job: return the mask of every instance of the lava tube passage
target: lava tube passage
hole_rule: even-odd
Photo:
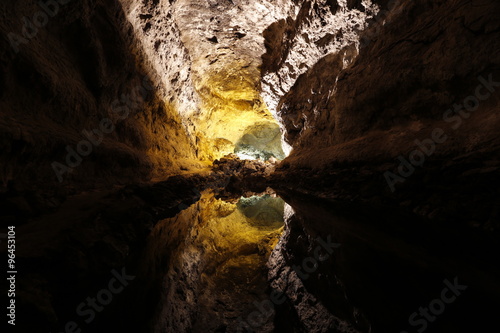
[[[21,333],[388,333],[460,333],[499,332],[500,291],[500,0],[0,0],[0,256],[6,276],[2,323]]]

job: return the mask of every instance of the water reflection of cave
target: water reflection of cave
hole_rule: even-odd
[[[281,144],[281,133],[278,124],[271,122],[260,122],[246,128],[242,136],[235,145],[235,149],[234,151],[240,159],[257,159],[268,160],[273,157],[279,160],[283,159],[285,156]]]
[[[280,227],[283,225],[284,201],[278,197],[272,197],[267,194],[263,196],[254,196],[247,198],[242,197],[236,205],[239,211],[247,218],[247,222],[253,227],[260,229],[268,229],[272,230]]]
[[[156,257],[168,240],[169,235],[184,232],[187,237],[171,260],[169,270],[165,277],[168,290],[163,291],[163,299],[157,331],[180,332],[236,332],[240,323],[237,318],[247,318],[249,314],[255,311],[255,304],[269,299],[266,263],[271,252],[277,243],[283,228],[284,201],[280,198],[272,195],[255,196],[240,199],[237,203],[229,202],[216,198],[213,192],[205,190],[197,203],[182,211],[175,217],[163,220],[153,230],[151,244],[157,244],[157,250],[151,248],[149,252],[152,256],[148,262],[148,267],[164,261],[164,257]],[[264,319],[269,323],[273,321],[274,312]]]

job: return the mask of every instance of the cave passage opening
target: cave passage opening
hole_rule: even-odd
[[[258,122],[246,128],[242,137],[236,142],[234,152],[240,159],[260,159],[267,161],[273,158],[280,161],[286,157],[281,145],[281,132],[278,124],[271,122]]]
[[[250,59],[235,61],[223,61],[224,57],[214,66],[206,64],[206,59],[204,57],[195,62],[196,68],[193,75],[196,90],[201,102],[199,111],[194,120],[196,131],[198,151],[201,158],[210,161],[214,161],[230,154],[235,154],[241,159],[266,161],[270,159],[283,160],[286,156],[283,147],[283,135],[278,120],[268,107],[262,96],[260,62],[254,59]]]
[[[226,96],[206,97],[203,110],[199,119],[198,148],[202,153],[202,157],[206,158],[211,161],[221,158],[230,154],[235,154],[240,160],[257,160],[266,161],[273,160],[282,161],[287,155],[283,148],[283,134],[278,122],[258,95],[261,91],[253,91],[256,100],[250,102],[247,98],[243,100],[235,100]],[[231,96],[237,92],[233,91],[225,94]]]

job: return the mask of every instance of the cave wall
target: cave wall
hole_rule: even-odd
[[[161,174],[175,174],[182,168],[193,167],[195,156],[194,143],[180,124],[179,113],[171,99],[185,82],[180,81],[176,87],[167,90],[159,83],[159,73],[149,66],[147,55],[127,19],[122,4],[118,1],[109,2],[97,1],[71,2],[47,7],[48,16],[36,1],[21,2],[3,2],[1,10],[3,16],[1,24],[2,37],[1,88],[2,186],[12,181],[42,188],[79,186],[81,188],[148,179]],[[91,146],[81,140],[91,141],[82,131],[102,131],[103,127],[106,133],[92,135],[94,142]],[[184,67],[189,64],[181,48],[176,49],[172,46],[172,58],[178,53]],[[179,36],[174,34],[170,39],[172,45]],[[33,19],[37,19],[39,27],[33,26]],[[59,163],[55,172],[53,162]],[[66,161],[69,150],[72,155]],[[25,23],[23,17],[32,23]]]
[[[316,1],[297,1],[297,9],[295,13],[274,22],[263,31],[266,50],[262,57],[262,95],[264,100],[281,125],[284,136],[284,146],[288,153],[294,143],[294,133],[300,130],[303,125],[307,126],[315,119],[304,112],[317,107],[310,98],[310,94],[327,97],[331,95],[333,87],[326,91],[299,92],[294,86],[300,77],[323,58],[335,54],[340,54],[341,67],[345,66],[351,62],[356,54],[356,48],[359,44],[359,35],[368,25],[368,21],[379,11],[379,7],[372,1],[344,1],[318,0]],[[289,105],[285,103],[285,96],[296,96],[296,105]],[[320,70],[318,73],[331,78],[331,72]],[[298,111],[294,112],[287,111],[288,107]]]
[[[475,150],[485,142],[496,141],[498,94],[496,89],[490,96],[484,87],[483,93],[488,96],[473,112],[465,111],[458,120],[451,114],[443,114],[456,103],[463,104],[466,97],[475,94],[477,85],[483,82],[480,78],[498,80],[499,47],[498,38],[498,3],[493,1],[468,2],[464,1],[422,1],[377,3],[377,10],[372,10],[365,1],[349,10],[349,4],[339,1],[335,6],[306,1],[302,6],[303,15],[294,20],[277,22],[265,31],[267,52],[264,56],[263,77],[264,96],[271,108],[279,117],[284,127],[286,141],[294,147],[294,164],[318,167],[333,161],[358,161],[381,157],[388,160],[415,148],[412,141],[428,137],[432,128],[454,126],[451,130],[453,138],[438,147],[438,153],[451,152],[457,155]],[[333,28],[327,24],[338,16],[350,13],[359,20],[343,20],[343,25]],[[328,31],[336,31],[336,36],[330,36],[317,27],[325,24]],[[324,157],[323,161],[309,157],[320,151]],[[474,107],[474,103],[469,100],[469,106]]]
[[[446,223],[464,223],[489,229],[498,227],[498,211],[495,207],[498,200],[500,142],[497,135],[500,124],[498,115],[499,99],[499,4],[494,1],[407,1],[377,2],[371,19],[365,1],[349,10],[361,16],[363,30],[356,27],[357,21],[343,21],[353,34],[338,33],[339,42],[307,62],[302,60],[300,53],[309,54],[302,38],[319,38],[317,26],[335,16],[323,6],[323,11],[314,10],[316,2],[303,2],[304,15],[271,26],[265,31],[267,52],[263,56],[264,63],[262,75],[264,96],[272,111],[281,121],[284,138],[293,148],[291,154],[281,165],[276,174],[276,184],[316,195],[341,199],[368,201],[375,205],[400,206],[422,216]],[[347,7],[334,15],[346,15]],[[278,86],[291,88],[283,91],[275,90]]]
[[[293,2],[285,1],[205,1],[179,0],[177,1],[122,1],[125,5],[127,17],[145,50],[147,63],[159,73],[159,81],[164,90],[174,92],[170,97],[180,115],[181,122],[197,145],[197,156],[200,160],[211,161],[233,152],[238,142],[250,129],[252,125],[258,122],[266,123],[270,126],[276,122],[260,95],[260,78],[261,54],[265,52],[262,31],[273,22],[288,15],[294,15],[297,8]]]

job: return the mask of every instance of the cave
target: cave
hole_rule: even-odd
[[[493,0],[69,0],[28,0],[0,2],[0,249],[5,273],[3,319],[11,332],[111,332],[164,333],[241,332],[350,333],[495,332],[500,305],[500,111],[500,2]]]

